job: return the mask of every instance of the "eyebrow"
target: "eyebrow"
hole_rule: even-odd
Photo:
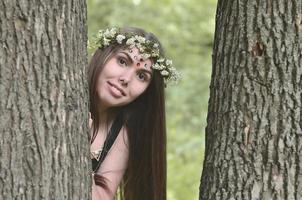
[[[130,61],[131,64],[135,63],[134,62],[130,55],[127,53],[123,51],[118,52],[121,53],[125,55],[126,55],[126,56]],[[140,69],[145,72],[150,74],[151,78],[152,76],[152,71],[144,69],[145,68]]]
[[[121,53],[125,55],[126,55],[126,56],[130,61],[131,64],[135,63],[134,62],[130,55],[127,53],[122,51],[118,52]]]
[[[143,68],[139,70],[141,70],[142,71],[149,74],[152,79],[153,74],[152,73],[152,72]]]

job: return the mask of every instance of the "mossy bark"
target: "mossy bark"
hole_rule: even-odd
[[[261,199],[266,200],[298,200],[302,199],[302,99],[302,0],[219,0],[216,15],[216,26],[213,53],[213,65],[206,133],[206,147],[203,172],[200,187],[200,200],[224,200],[228,199],[253,200]]]
[[[54,199],[58,200],[65,199],[89,199],[91,179],[89,175],[90,165],[88,154],[89,144],[87,135],[88,127],[88,98],[85,73],[87,64],[87,51],[86,4],[85,0],[70,0],[66,1],[54,0],[45,1],[29,0],[1,0],[0,5],[0,112],[0,199]]]

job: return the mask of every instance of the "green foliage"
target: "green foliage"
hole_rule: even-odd
[[[204,149],[204,132],[206,124],[207,104],[209,96],[209,87],[211,71],[211,55],[213,40],[216,0],[149,0],[88,0],[88,32],[90,36],[98,30],[110,26],[136,26],[152,32],[158,36],[166,50],[167,56],[173,59],[174,66],[182,73],[183,77],[182,81],[176,86],[168,86],[166,91],[167,99],[167,121],[168,143],[168,200],[177,200],[198,199],[198,194],[199,182],[201,174]]]

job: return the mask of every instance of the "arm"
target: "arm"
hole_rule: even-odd
[[[97,173],[107,179],[107,184],[111,192],[108,192],[101,187],[94,184],[93,181],[92,188],[92,200],[112,200],[123,177],[125,170],[127,166],[128,156],[128,143],[127,132],[125,128],[122,128],[114,143],[111,148],[101,166]]]

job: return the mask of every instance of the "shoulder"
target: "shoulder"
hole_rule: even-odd
[[[120,130],[112,146],[109,151],[107,156],[111,156],[118,157],[123,156],[127,158],[128,156],[129,146],[128,133],[127,128],[123,126]]]
[[[123,126],[119,132],[119,133],[108,153],[106,157],[101,166],[101,172],[120,170],[125,169],[127,165],[129,150],[128,134],[127,130],[128,129]]]
[[[121,140],[119,141],[122,142],[124,146],[128,149],[129,140],[128,139],[128,131],[126,127],[124,126],[123,126],[120,131],[117,139]]]
[[[127,129],[124,127],[122,127],[114,143],[110,149],[106,157],[100,167],[97,173],[102,176],[106,179],[106,182],[112,194],[115,194],[120,183],[123,177],[123,176],[128,164],[129,151],[128,146],[128,138]]]

